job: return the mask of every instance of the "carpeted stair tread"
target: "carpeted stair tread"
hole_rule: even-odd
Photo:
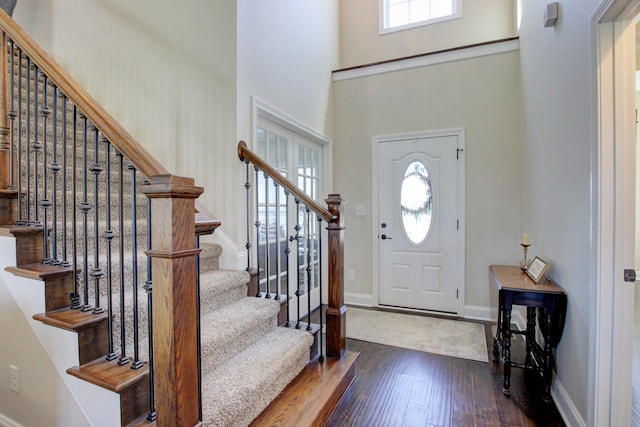
[[[205,426],[246,426],[266,408],[269,404],[298,374],[309,363],[309,348],[313,342],[313,337],[307,332],[290,328],[277,327],[245,350],[237,354],[219,367],[203,376],[202,382],[203,404],[203,420]]]
[[[201,272],[200,280],[200,290],[201,312],[203,315],[209,312],[223,307],[247,296],[247,284],[249,280],[249,274],[243,271],[219,269]]]
[[[240,300],[201,316],[201,337],[202,369],[203,373],[210,372],[238,352],[242,351],[251,345],[262,336],[273,330],[277,324],[276,317],[280,307],[277,302],[253,297],[245,297]]]

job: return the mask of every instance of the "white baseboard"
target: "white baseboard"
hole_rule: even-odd
[[[373,295],[356,293],[345,292],[344,296],[345,304],[357,306],[372,307],[377,306],[377,304],[374,304]]]
[[[0,413],[0,427],[23,427],[22,425]]]
[[[568,427],[587,427],[586,423],[575,406],[571,398],[568,394],[561,381],[559,381],[556,376],[553,381],[552,393],[552,397],[563,420]]]
[[[495,321],[497,318],[497,310],[491,309],[490,307],[476,306],[464,305],[464,313],[461,313],[462,317],[473,320],[488,321]]]

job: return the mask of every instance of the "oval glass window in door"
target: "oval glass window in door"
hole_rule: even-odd
[[[405,233],[410,242],[417,245],[423,242],[429,233],[431,227],[431,223],[433,212],[433,204],[432,189],[430,180],[426,165],[419,161],[414,161],[409,164],[404,174],[401,186],[400,197],[402,222]]]

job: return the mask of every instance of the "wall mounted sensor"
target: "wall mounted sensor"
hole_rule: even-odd
[[[554,2],[547,4],[544,13],[544,27],[553,27],[558,19],[558,2]]]

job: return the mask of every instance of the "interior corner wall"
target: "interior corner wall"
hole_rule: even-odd
[[[379,4],[381,0],[349,0],[340,2],[341,25],[340,30],[340,68],[369,64],[375,62],[459,47],[466,45],[512,37],[516,36],[515,21],[515,0],[461,0],[462,18],[444,21],[429,25],[417,27],[410,30],[379,34]]]
[[[550,263],[550,275],[568,294],[568,308],[564,331],[556,356],[557,381],[561,382],[583,420],[587,419],[589,403],[589,347],[590,326],[596,295],[590,266],[596,261],[592,213],[594,209],[593,188],[598,171],[592,171],[592,165],[597,163],[596,139],[595,74],[593,31],[594,27],[591,18],[600,1],[564,2],[559,3],[559,18],[554,27],[544,27],[540,18],[548,2],[542,0],[522,1],[523,9],[520,37],[525,125],[522,163],[523,167],[523,220],[533,246],[529,249]]]
[[[372,259],[372,247],[378,244],[373,228],[371,212],[378,208],[372,205],[372,140],[373,136],[458,128],[465,128],[466,202],[465,305],[490,307],[488,272],[489,264],[516,264],[521,256],[519,244],[521,236],[520,172],[522,121],[519,51],[503,53],[360,78],[334,82],[335,99],[334,116],[335,125],[334,186],[349,199],[345,209],[345,270],[355,270],[355,280],[345,280],[345,293],[366,296],[375,295],[372,275],[378,261]],[[355,216],[355,205],[365,205],[367,216]]]
[[[48,425],[76,427],[89,426],[89,422],[75,400],[30,326],[6,285],[4,279],[0,277],[0,331],[2,331],[2,344],[0,348],[0,424],[1,426],[3,417],[24,426],[43,426]],[[19,367],[20,393],[15,393],[9,389],[9,364]]]
[[[237,178],[234,174],[236,163],[236,2],[227,0],[164,2],[149,0],[85,0],[81,1],[19,0],[14,18],[104,108],[171,173],[195,178],[196,185],[203,186],[206,192],[199,199],[223,222],[222,230],[234,230],[236,223]]]

